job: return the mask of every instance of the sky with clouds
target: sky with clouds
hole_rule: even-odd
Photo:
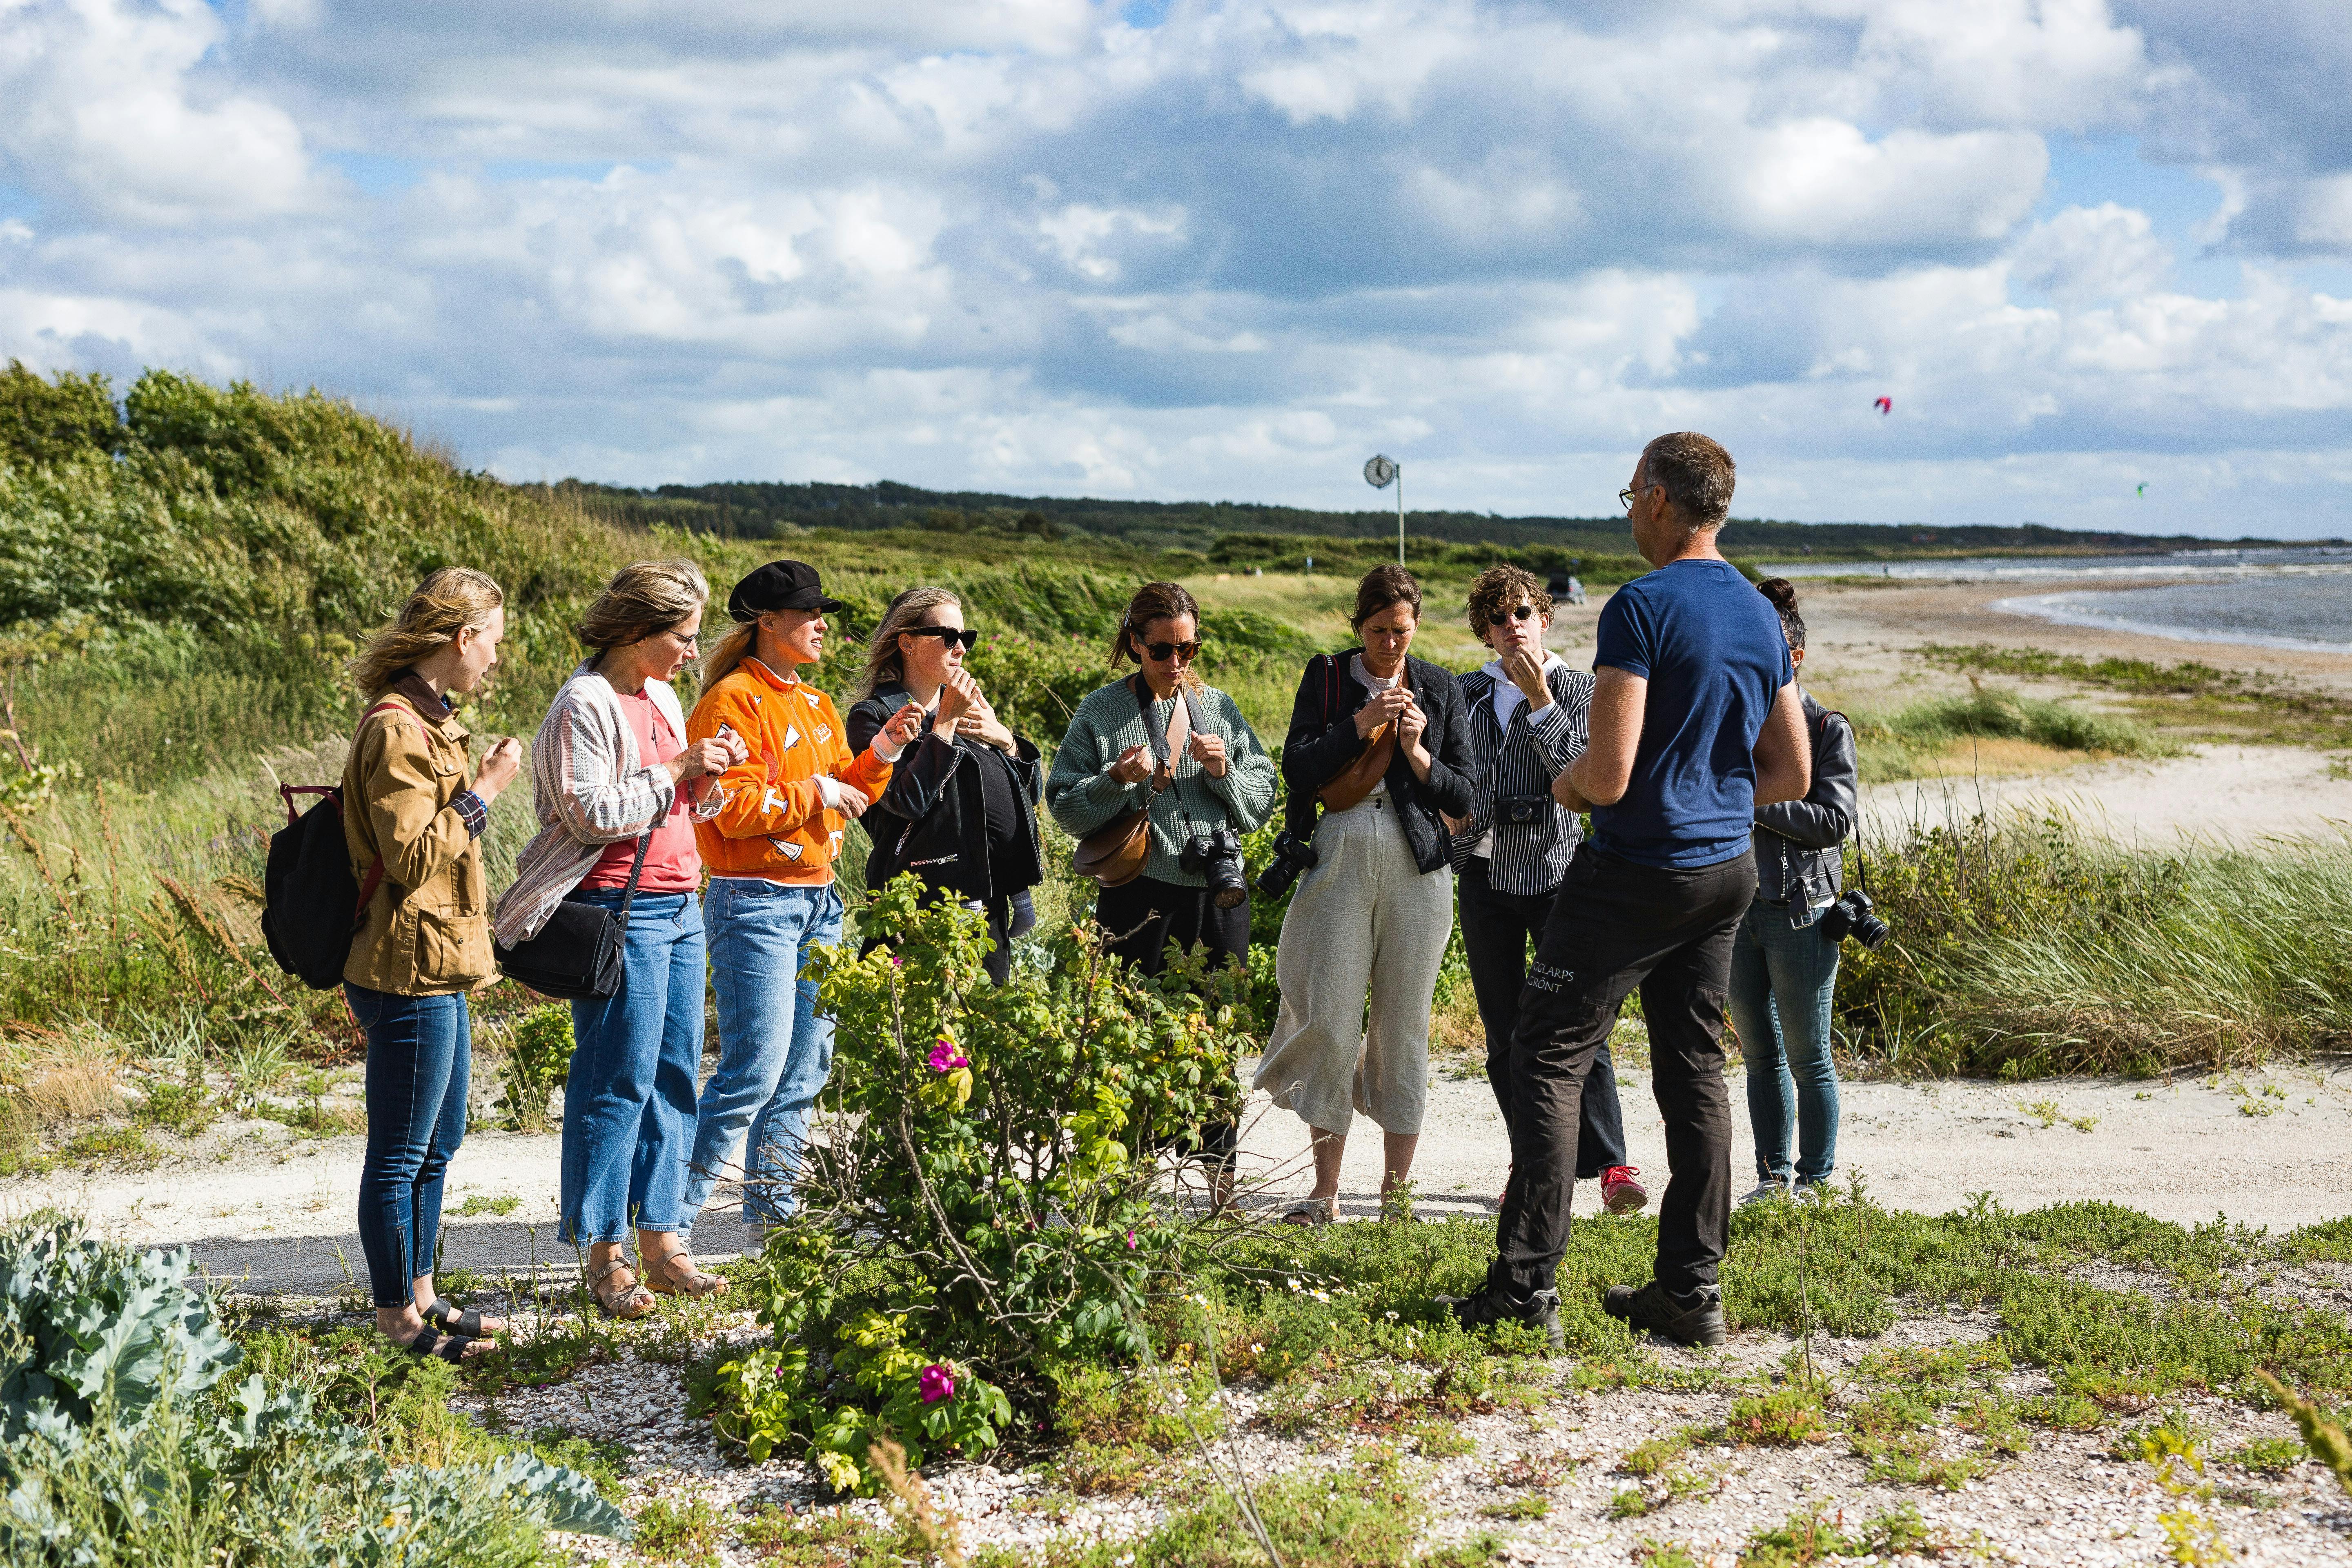
[[[1376,448],[1403,461],[1409,505],[1593,516],[1610,510],[1643,440],[1663,429],[1706,429],[1739,458],[1738,515],[2352,536],[2352,28],[2342,0],[1856,0],[1475,4],[1466,0],[919,0],[816,3],[452,0],[0,0],[0,354],[129,376],[148,363],[349,395],[509,479],[901,480],[941,488],[1368,507],[1360,464]]]

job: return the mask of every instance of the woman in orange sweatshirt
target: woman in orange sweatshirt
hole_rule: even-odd
[[[910,707],[896,714],[866,752],[853,756],[831,698],[801,681],[798,671],[822,658],[828,616],[846,606],[824,594],[817,571],[803,563],[779,560],[760,567],[734,587],[728,607],[735,624],[703,663],[702,695],[688,724],[688,743],[731,735],[740,741],[745,759],[715,781],[723,804],[696,828],[698,849],[710,875],[703,909],[721,1044],[720,1063],[699,1096],[695,1140],[678,1226],[683,1240],[748,1131],[742,1161],[747,1252],[759,1249],[767,1228],[793,1213],[792,1170],[831,1063],[834,1026],[816,1013],[816,985],[800,977],[808,947],[839,942],[844,913],[833,870],[847,827],[886,787],[898,755],[917,734],[922,712]]]

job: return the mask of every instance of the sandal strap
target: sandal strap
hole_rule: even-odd
[[[682,1249],[662,1256],[651,1265],[656,1278],[647,1287],[657,1293],[679,1294],[697,1299],[717,1292],[726,1287],[725,1279],[701,1269],[689,1254]]]
[[[484,1332],[483,1318],[478,1310],[473,1308],[453,1309],[446,1300],[437,1298],[422,1314],[429,1322],[465,1337],[481,1337]]]
[[[437,1358],[456,1364],[466,1359],[467,1349],[475,1342],[473,1338],[457,1334],[445,1334],[427,1324],[404,1348],[411,1353],[423,1358]]]

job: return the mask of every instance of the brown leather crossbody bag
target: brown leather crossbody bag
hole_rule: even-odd
[[[1377,727],[1367,739],[1364,751],[1318,790],[1318,796],[1327,810],[1343,811],[1364,800],[1387,773],[1397,749],[1396,725],[1391,721]],[[1328,662],[1329,689],[1324,709],[1327,719],[1338,706],[1338,660],[1334,658]]]
[[[1123,814],[1078,842],[1073,855],[1073,868],[1078,874],[1094,879],[1104,888],[1120,887],[1136,880],[1142,873],[1150,855],[1150,805]],[[1154,799],[1171,783],[1175,760],[1188,744],[1192,730],[1192,701],[1189,689],[1180,684],[1179,697],[1166,734],[1154,731],[1140,675],[1125,682],[1136,700],[1156,762],[1151,781]]]

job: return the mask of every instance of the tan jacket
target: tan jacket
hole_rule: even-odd
[[[342,776],[343,822],[353,877],[362,885],[381,855],[385,871],[365,911],[344,972],[346,982],[370,989],[410,996],[462,993],[494,976],[483,852],[453,801],[470,785],[467,730],[422,680],[404,675],[369,706],[383,709],[361,723]]]

